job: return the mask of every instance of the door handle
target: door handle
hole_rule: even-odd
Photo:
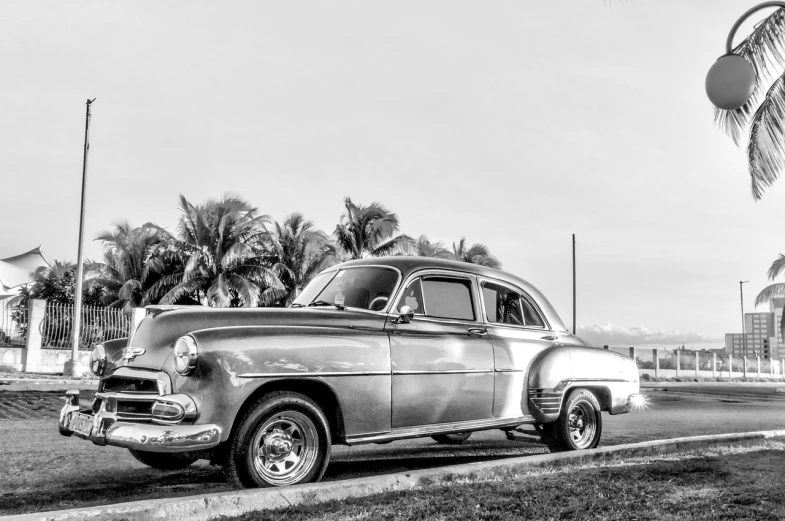
[[[474,327],[472,328],[468,328],[468,333],[471,335],[479,335],[479,336],[487,334],[487,330],[486,328],[478,327]]]
[[[547,336],[542,336],[541,339],[546,340],[557,340],[559,336],[555,335],[545,335]]]

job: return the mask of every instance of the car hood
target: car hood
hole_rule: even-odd
[[[127,348],[113,356],[110,361],[113,367],[124,366],[159,370],[172,353],[172,349],[178,338],[192,332],[206,329],[243,326],[314,327],[324,327],[351,328],[355,330],[383,330],[386,319],[386,315],[348,309],[340,310],[330,307],[308,308],[213,308],[197,306],[158,307],[149,306],[147,315],[141,322],[131,338]],[[136,355],[132,358],[127,358],[132,354]],[[126,352],[126,359],[121,358]]]

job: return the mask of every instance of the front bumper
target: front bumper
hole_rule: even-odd
[[[65,436],[75,435],[101,446],[109,445],[150,452],[179,452],[212,449],[220,443],[222,430],[218,425],[210,424],[163,425],[120,420],[116,412],[107,410],[106,402],[102,402],[97,411],[79,406],[78,391],[68,391],[66,405],[61,409],[59,421],[59,432]],[[89,434],[84,434],[71,429],[71,420],[75,412],[91,416],[92,426]]]

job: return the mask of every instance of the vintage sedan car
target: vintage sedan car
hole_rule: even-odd
[[[101,379],[93,404],[81,407],[78,391],[69,391],[59,422],[60,433],[90,439],[96,444],[126,447],[141,462],[159,469],[182,468],[201,458],[222,466],[229,482],[238,487],[279,486],[319,480],[325,471],[333,444],[385,443],[406,438],[429,436],[442,443],[459,443],[475,431],[500,428],[513,440],[521,434],[543,440],[552,451],[596,448],[602,432],[602,410],[612,414],[628,413],[639,394],[638,369],[630,358],[590,346],[569,332],[545,297],[530,284],[502,271],[465,263],[422,257],[386,257],[347,262],[327,269],[312,280],[289,308],[227,308],[152,306],[131,337],[97,346],[91,357],[91,368]]]

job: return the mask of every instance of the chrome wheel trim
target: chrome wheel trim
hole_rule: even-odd
[[[597,428],[596,415],[593,407],[588,401],[580,400],[574,404],[568,414],[567,423],[570,441],[576,449],[582,449],[590,447],[593,442]]]
[[[274,415],[265,421],[253,437],[251,448],[251,459],[255,471],[265,482],[278,486],[290,485],[300,482],[313,468],[319,452],[319,440],[316,426],[308,416],[296,411],[287,411]]]

